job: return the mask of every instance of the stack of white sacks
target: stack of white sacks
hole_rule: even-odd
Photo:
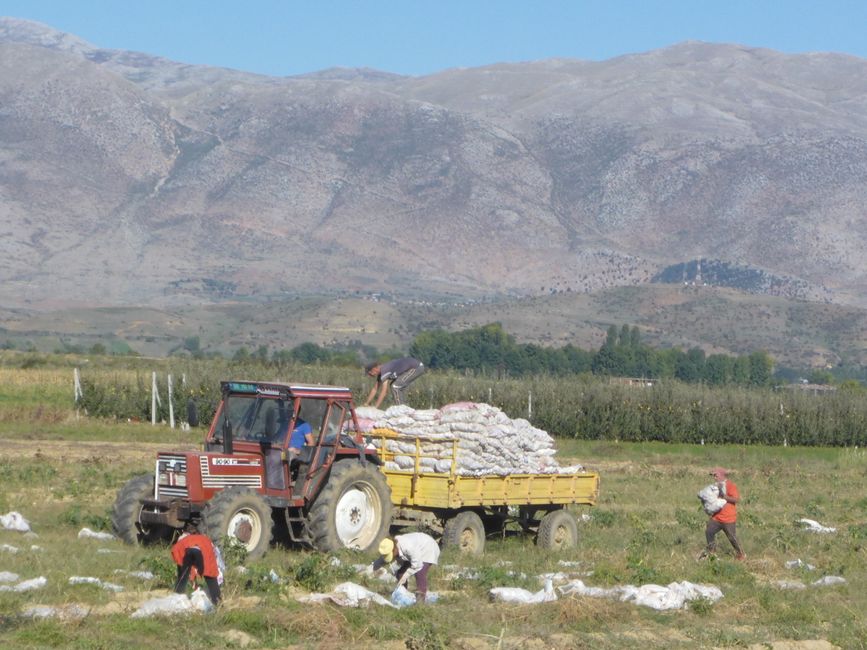
[[[465,476],[499,475],[536,473],[555,474],[568,474],[583,471],[583,466],[560,467],[554,457],[555,451],[553,440],[546,432],[534,427],[525,419],[511,419],[498,408],[484,403],[462,402],[448,405],[440,409],[416,410],[404,405],[393,406],[384,412],[371,407],[358,407],[359,427],[366,433],[378,428],[391,429],[400,435],[396,438],[386,439],[386,449],[394,454],[394,459],[386,462],[385,469],[400,470],[413,470],[417,440],[421,450],[421,472],[450,472],[453,443],[457,440],[457,474]],[[379,448],[382,439],[374,437],[372,441]]]

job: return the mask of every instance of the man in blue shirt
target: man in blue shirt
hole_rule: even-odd
[[[379,395],[374,405],[375,408],[379,408],[390,385],[395,404],[404,404],[404,392],[408,385],[415,380],[425,372],[424,364],[413,357],[404,357],[382,364],[376,362],[369,364],[365,369],[368,376],[377,378],[363,406],[369,405],[379,390]]]
[[[305,445],[314,445],[312,428],[309,423],[300,418],[300,413],[296,421],[296,425],[290,437],[288,449],[288,458],[290,463],[300,452],[300,448]]]

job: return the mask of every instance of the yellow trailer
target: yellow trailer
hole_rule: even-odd
[[[370,434],[379,450],[380,459],[385,463],[394,463],[396,456],[411,457],[413,467],[405,469],[382,468],[391,491],[391,497],[395,510],[394,525],[403,525],[423,520],[443,527],[443,545],[455,545],[468,552],[481,553],[487,536],[506,536],[508,523],[517,523],[524,532],[535,534],[537,544],[542,548],[559,549],[575,546],[579,537],[577,519],[570,506],[595,504],[599,491],[599,475],[594,472],[579,472],[567,474],[523,474],[464,476],[457,473],[460,440],[453,440],[448,454],[436,455],[423,451],[424,442],[439,442],[423,436],[408,437],[389,429],[374,429]],[[387,440],[396,438],[406,442],[415,439],[415,453],[389,451]],[[448,464],[448,472],[428,471],[435,463],[439,467]]]

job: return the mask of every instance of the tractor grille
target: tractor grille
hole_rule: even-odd
[[[202,480],[202,486],[206,488],[222,488],[232,486],[246,486],[254,488],[262,488],[262,479],[261,474],[257,473],[245,474],[212,474],[208,458],[205,456],[200,456],[200,464]],[[258,462],[250,467],[258,467]]]
[[[175,455],[163,455],[158,457],[155,478],[157,499],[184,498],[188,497],[187,476],[187,462],[185,456]]]

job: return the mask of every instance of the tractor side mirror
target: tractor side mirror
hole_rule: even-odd
[[[197,409],[197,405],[194,399],[190,398],[187,402],[187,421],[190,427],[197,427],[199,424],[199,417]]]

